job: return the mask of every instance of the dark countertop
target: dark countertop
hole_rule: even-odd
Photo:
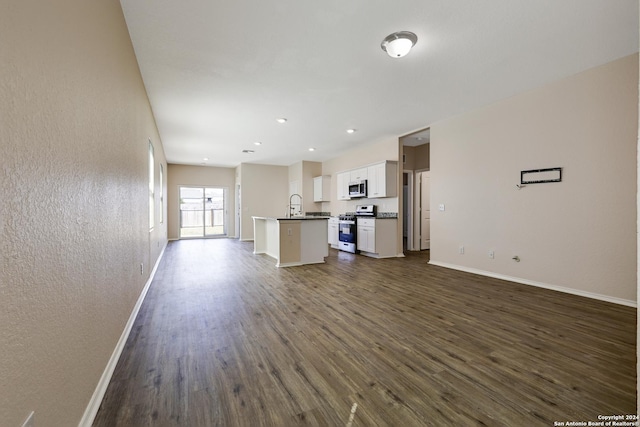
[[[275,218],[278,220],[327,220],[331,217],[327,216],[295,216],[293,217],[281,217]]]
[[[277,221],[286,220],[327,220],[331,217],[327,216],[305,216],[283,217],[270,217],[258,216],[254,216],[252,217],[256,219],[275,220],[279,220]]]

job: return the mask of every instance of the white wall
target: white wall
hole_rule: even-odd
[[[636,302],[636,146],[638,119],[638,56],[634,55],[581,73],[538,89],[432,125],[431,129],[432,229],[431,262],[506,276],[517,280],[566,289],[573,292],[630,304]],[[518,190],[520,171],[548,167],[563,167],[562,183],[537,184]],[[495,250],[495,259],[488,259],[488,250]],[[460,244],[465,246],[465,255],[458,254]],[[522,259],[518,264],[511,259],[516,254]],[[440,203],[445,204],[445,212],[437,211]]]
[[[226,207],[227,209],[227,232],[229,237],[235,237],[235,202],[236,195],[235,184],[235,168],[231,168],[200,166],[195,166],[171,164],[167,166],[169,171],[168,182],[168,214],[169,220],[168,229],[169,239],[179,239],[179,214],[179,186],[194,186],[227,188],[227,193]]]
[[[4,2],[0,18],[0,194],[0,425],[20,426],[31,411],[35,411],[35,426],[72,426],[78,424],[166,240],[166,222],[156,224],[150,233],[148,206],[148,138],[155,144],[156,209],[160,209],[159,164],[168,169],[119,3],[115,1],[88,2],[77,0],[49,2],[27,0]],[[140,263],[144,263],[144,275],[140,271]]]

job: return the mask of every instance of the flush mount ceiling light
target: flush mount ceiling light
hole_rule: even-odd
[[[279,118],[276,120],[277,122],[282,124],[287,122],[287,119],[285,118]]]
[[[399,31],[389,35],[381,42],[381,48],[390,56],[394,58],[399,58],[408,54],[411,49],[417,42],[417,37],[414,33],[406,31]]]
[[[312,147],[307,150],[311,152],[315,151],[315,148]]]
[[[258,146],[262,145],[262,142],[256,141],[258,142],[254,142],[254,145]]]
[[[353,129],[347,129],[346,132],[350,134],[352,134],[357,130]]]

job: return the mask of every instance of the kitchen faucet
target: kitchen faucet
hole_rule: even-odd
[[[292,200],[295,195],[299,198],[299,203],[300,204],[296,205],[300,207],[299,212],[302,213],[302,196],[296,193],[295,193],[290,196],[289,205],[289,216],[290,218],[294,216],[293,214],[295,210],[293,203],[292,205]]]

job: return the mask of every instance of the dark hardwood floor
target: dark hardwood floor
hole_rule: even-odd
[[[334,426],[553,426],[555,421],[598,421],[598,415],[636,414],[636,311],[632,308],[427,265],[428,253],[414,253],[404,258],[377,260],[331,250],[326,264],[278,269],[267,255],[252,255],[253,243],[221,239],[170,242],[94,422],[94,426],[284,426],[307,425]]]

